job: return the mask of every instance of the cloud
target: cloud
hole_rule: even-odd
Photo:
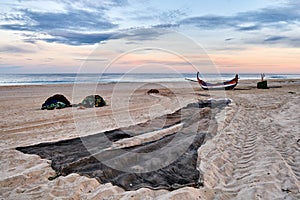
[[[16,31],[23,36],[25,42],[33,43],[37,40],[42,40],[50,42],[54,42],[65,43],[74,45],[91,44],[99,42],[111,37],[111,34],[102,32],[118,28],[118,24],[111,22],[105,12],[108,9],[113,6],[119,6],[127,4],[127,0],[121,0],[103,1],[96,3],[93,1],[86,1],[80,0],[75,2],[67,0],[59,1],[65,9],[65,11],[56,11],[29,9],[20,8],[20,5],[26,4],[26,1],[19,0],[13,4],[15,7],[11,8],[11,11],[5,13],[1,13],[0,17],[1,21],[0,25],[0,29]],[[39,37],[36,35],[46,35],[46,37]]]
[[[71,7],[74,7],[75,4],[78,8],[79,7],[92,10],[106,9],[110,9],[112,7],[120,7],[129,5],[129,4],[128,0],[103,0],[99,1],[91,0],[78,0],[75,2],[72,0],[56,0],[56,1],[65,3]]]
[[[161,35],[169,33],[168,31],[164,29],[150,28],[131,28],[133,29],[128,29],[122,30],[118,33],[117,33],[111,38],[114,39],[119,39],[121,38],[126,39],[130,41],[140,41],[153,40],[157,39]]]
[[[234,40],[234,38],[226,38],[225,41],[229,41]]]
[[[300,48],[300,39],[299,35],[298,37],[294,36],[294,37],[289,36],[291,37],[283,36],[272,36],[270,37],[269,37],[263,41],[264,43],[280,45],[284,44],[290,46],[288,47]]]
[[[50,32],[50,37],[46,38],[36,38],[33,40],[41,40],[52,43],[53,42],[66,44],[73,45],[82,45],[99,43],[99,42],[107,40],[113,36],[115,34],[113,33],[83,33],[75,32],[63,31],[59,31],[57,32]]]
[[[158,60],[160,61],[148,60],[143,60],[139,62],[139,65],[144,65],[142,64],[149,65],[158,65],[181,66],[190,66],[191,64],[187,62],[179,61],[166,61]],[[135,60],[133,61],[124,61],[119,64],[121,64],[127,66],[132,66],[136,65],[137,61]],[[205,62],[201,62],[202,65]],[[196,64],[196,62],[192,63],[195,64]],[[199,64],[198,62],[197,64]],[[205,64],[207,64],[206,62]]]
[[[247,49],[247,47],[243,45],[244,46],[238,45],[232,45],[230,46],[219,46],[211,47],[211,51],[212,50],[220,52],[225,51],[223,52],[234,51],[243,51]]]
[[[152,28],[172,28],[179,27],[179,24],[160,24],[156,25],[153,25]]]
[[[232,16],[221,16],[211,15],[192,17],[184,19],[179,22],[180,25],[193,25],[200,28],[205,29],[214,29],[227,28],[231,28],[238,31],[246,31],[259,30],[265,27],[275,26],[275,24],[285,22],[289,24],[293,24],[300,20],[300,4],[293,4],[291,3],[283,7],[264,8],[257,11],[251,11],[238,13]],[[253,25],[250,26],[244,26],[245,23]]]
[[[159,21],[170,24],[174,24],[177,20],[177,19],[182,18],[182,17],[187,15],[183,10],[179,9],[174,9],[176,10],[170,10],[162,12],[158,14],[158,18],[161,20]]]
[[[257,25],[252,25],[254,26],[245,26],[237,27],[237,30],[242,31],[252,31],[261,29],[261,26]]]
[[[34,53],[35,51],[31,49],[27,49],[22,47],[19,47],[11,45],[3,45],[5,46],[0,46],[0,52],[7,53]]]
[[[300,42],[298,37],[300,28],[300,4],[290,1],[280,7],[272,7],[264,8],[254,11],[241,12],[231,16],[213,15],[197,16],[184,19],[178,22],[181,28],[185,26],[193,26],[199,28],[202,30],[213,31],[217,30],[222,31],[226,29],[227,34],[234,34],[237,39],[231,43],[238,45],[254,45],[252,44],[261,45],[267,44],[270,45],[276,45],[281,47],[285,46],[292,47],[299,47]],[[224,38],[224,42],[231,41],[231,39]],[[274,33],[280,34],[277,37]]]
[[[44,1],[34,0],[10,0],[9,4],[5,2],[1,3],[4,5],[12,6],[17,9],[20,8],[30,7],[36,9],[34,10],[47,11],[59,11],[72,9],[76,8],[80,8],[82,10],[90,10],[96,11],[100,9],[101,10],[107,10],[113,7],[119,7],[129,5],[129,4],[128,0],[103,0],[99,1],[89,0],[79,0],[75,1],[71,0],[48,0]]]
[[[264,40],[264,42],[275,42],[285,39],[289,39],[287,37],[283,36],[273,36],[271,37],[270,37]]]
[[[100,1],[84,0],[79,0],[75,2],[70,0],[52,0],[62,7],[53,11],[49,8],[43,10],[33,9],[31,4],[35,2],[30,0],[26,1],[22,0],[13,1],[12,5],[19,5],[12,8],[12,11],[1,14],[1,18],[0,29],[11,30],[18,32],[24,38],[23,40],[28,43],[34,43],[38,40],[42,40],[51,43],[62,43],[72,45],[88,45],[115,39],[119,39],[123,38],[131,42],[137,42],[145,40],[154,40],[163,34],[160,29],[187,28],[183,26],[189,25],[201,28],[203,30],[228,29],[238,32],[252,33],[254,31],[260,31],[264,29],[275,29],[288,31],[291,25],[300,21],[300,4],[290,1],[285,6],[264,8],[256,11],[241,12],[231,16],[213,15],[207,15],[188,17],[188,12],[181,9],[173,9],[162,11],[157,9],[156,13],[149,10],[140,13],[136,12],[127,12],[125,7],[132,3],[125,0],[104,0]],[[109,10],[114,7],[120,7],[126,11],[118,15],[127,14],[123,21],[113,20],[109,15]],[[136,20],[141,22],[136,28],[126,28],[122,23],[126,24],[126,16],[129,21],[134,16]],[[25,2],[31,2],[28,6]],[[147,24],[143,17],[147,18]],[[27,7],[32,9],[23,9]],[[117,16],[121,19],[123,17]]]
[[[18,22],[11,24],[7,24],[1,25],[2,30],[3,29],[24,31],[43,32],[48,32],[54,30],[74,30],[78,31],[81,30],[83,31],[88,30],[92,31],[101,30],[105,30],[117,27],[117,25],[110,22],[104,16],[103,12],[90,12],[82,10],[70,10],[65,13],[59,13],[41,12],[31,11],[26,9],[24,10],[19,10],[21,13],[21,19],[18,14],[13,20]]]
[[[220,16],[216,16],[208,15],[209,16],[204,16],[187,18],[182,20],[179,24],[184,25],[194,25],[197,27],[207,29],[211,29],[224,28],[232,26],[237,22],[232,21],[231,17]]]
[[[118,29],[118,25],[116,22],[112,22],[109,17],[104,13],[112,7],[129,5],[128,0],[103,0],[101,3],[89,0],[85,1],[82,0],[76,1],[77,2],[66,0],[57,2],[64,5],[65,11],[51,11],[15,8],[15,12],[9,13],[5,13],[2,15],[3,23],[0,24],[0,29],[16,31],[23,37],[23,41],[34,44],[38,40],[45,41],[51,43],[60,43],[72,45],[87,45],[102,42],[113,39],[118,39],[123,38],[132,41],[154,40],[161,34],[153,29],[168,28],[175,25],[169,24],[163,24],[148,28],[140,28]],[[178,15],[179,11],[166,13],[166,16]],[[26,1],[19,0],[18,2],[21,4]]]
[[[72,45],[85,45],[94,44],[110,40],[123,39],[132,42],[144,41],[149,40],[154,40],[160,36],[167,33],[167,31],[160,31],[159,29],[149,28],[135,28],[131,29],[125,29],[112,32],[98,33],[91,33],[63,31],[49,31],[49,37],[38,38],[38,37],[33,38],[24,40],[27,42],[33,43],[37,40],[41,40],[52,43],[60,43]]]
[[[75,58],[74,60],[80,61],[91,62],[99,62],[108,61],[108,59],[94,58]]]
[[[271,35],[266,35],[268,36],[258,36],[255,38],[247,39],[244,43],[257,45],[262,44],[275,45],[279,47],[287,46],[290,47],[296,48],[300,48],[300,38],[299,36],[275,35],[269,36]]]

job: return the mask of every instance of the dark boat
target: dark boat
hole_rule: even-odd
[[[239,79],[238,75],[236,74],[235,78],[231,79],[233,80],[226,81],[222,83],[214,83],[216,84],[209,83],[204,81],[199,78],[199,71],[197,74],[197,78],[198,82],[203,89],[206,90],[230,90],[234,88],[238,83],[238,79]]]

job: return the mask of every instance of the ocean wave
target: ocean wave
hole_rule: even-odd
[[[137,74],[111,73],[113,74],[77,74],[72,74],[0,74],[0,85],[36,85],[59,84],[65,84],[88,83],[104,83],[102,84],[110,83],[126,83],[147,82],[151,83],[158,82],[186,82],[185,78],[192,79],[196,80],[196,73],[188,73],[168,74],[160,73],[151,74],[147,73]],[[233,78],[236,75],[233,73],[224,73],[222,74],[201,74],[201,78],[207,81],[215,82],[228,80]],[[300,74],[271,74],[267,75],[266,73],[267,78],[274,79],[291,79],[300,78]],[[251,80],[260,79],[260,74],[239,74],[240,80]]]

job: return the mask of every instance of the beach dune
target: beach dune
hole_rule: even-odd
[[[43,159],[37,155],[21,153],[15,148],[50,142],[56,142],[86,136],[113,129],[145,122],[163,115],[172,113],[186,105],[195,101],[224,96],[224,92],[216,91],[202,91],[196,83],[191,83],[194,90],[190,93],[179,83],[169,83],[168,88],[160,88],[158,84],[147,86],[136,91],[131,97],[129,106],[120,99],[112,110],[112,92],[115,84],[100,85],[96,92],[104,98],[108,105],[101,108],[84,109],[72,108],[48,111],[40,110],[40,106],[47,97],[57,93],[63,94],[69,99],[76,103],[81,101],[83,97],[88,95],[84,87],[88,87],[88,83],[83,86],[79,95],[72,99],[72,85],[16,86],[0,86],[1,133],[0,150],[0,195],[2,199],[52,199],[58,197],[64,199],[300,199],[300,127],[299,120],[300,84],[299,80],[283,81],[274,80],[269,82],[270,89],[266,90],[255,89],[256,81],[241,81],[234,91],[226,91],[225,96],[233,101],[216,115],[214,130],[210,132],[204,144],[199,147],[196,168],[200,173],[199,179],[203,180],[203,186],[191,187],[184,187],[174,190],[141,188],[133,191],[127,191],[123,188],[109,183],[102,184],[94,178],[83,176],[76,173],[72,173],[49,180],[48,177],[55,177],[56,173],[51,167],[51,160]],[[122,95],[126,96],[132,83],[122,83],[118,98],[122,99]],[[119,117],[129,109],[130,118],[122,118],[122,122],[116,122],[115,114],[119,113]],[[155,86],[161,93],[148,95],[147,91]],[[78,123],[81,129],[87,132],[78,131]]]

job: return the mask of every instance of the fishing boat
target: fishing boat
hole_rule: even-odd
[[[197,78],[198,82],[203,89],[206,90],[230,90],[234,88],[238,83],[238,80],[239,78],[237,74],[234,76],[236,77],[231,80],[220,83],[209,83],[204,81],[199,78],[199,71],[197,74]]]

